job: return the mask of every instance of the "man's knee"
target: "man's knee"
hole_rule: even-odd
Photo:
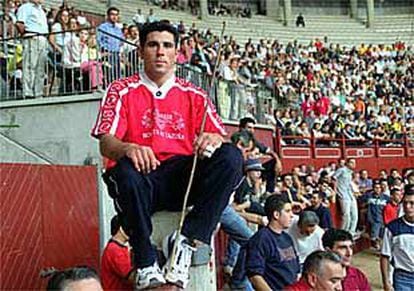
[[[216,154],[211,158],[215,159],[222,160],[224,167],[225,165],[225,169],[233,171],[239,171],[241,172],[243,168],[243,157],[241,152],[238,148],[231,144],[225,143],[217,150]]]

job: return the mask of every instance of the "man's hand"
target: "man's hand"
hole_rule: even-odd
[[[200,157],[204,157],[205,156],[210,157],[214,152],[217,149],[221,146],[224,140],[222,136],[220,134],[214,133],[203,133],[202,135],[198,136],[198,137],[195,142],[194,145],[195,150]]]
[[[150,147],[137,145],[132,143],[127,145],[125,156],[130,158],[138,172],[142,172],[146,174],[155,169],[160,165],[160,161],[156,157],[153,151]]]

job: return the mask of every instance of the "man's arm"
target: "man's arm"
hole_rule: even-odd
[[[25,26],[23,22],[16,22],[16,24],[15,24],[18,31],[20,35],[23,35],[25,32]]]
[[[207,151],[211,152],[211,154],[222,145],[224,139],[222,135],[218,133],[203,133],[197,138],[194,144],[195,149],[200,157],[204,156],[205,152]],[[208,148],[212,147],[212,151],[213,152]]]
[[[253,286],[255,290],[260,291],[270,291],[272,290],[265,280],[261,275],[255,275],[249,278],[249,279]]]
[[[380,266],[382,278],[383,286],[384,291],[392,291],[394,290],[390,281],[389,274],[389,262],[390,258],[382,255],[380,258]]]
[[[118,160],[125,156],[131,159],[135,167],[139,172],[148,173],[152,170],[155,170],[160,164],[153,151],[150,147],[146,146],[142,146],[137,144],[131,143],[127,143],[120,140],[114,136],[109,134],[103,134],[99,139],[100,151],[102,155],[110,159],[114,160]]]

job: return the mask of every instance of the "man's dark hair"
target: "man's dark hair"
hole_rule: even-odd
[[[332,249],[335,243],[336,242],[349,241],[353,242],[353,236],[348,231],[340,229],[335,229],[334,228],[326,230],[322,238],[322,243],[324,248],[328,248]]]
[[[404,191],[404,196],[409,196],[414,195],[414,184],[407,184],[406,186],[405,184]]]
[[[239,128],[242,129],[246,128],[247,124],[250,123],[256,124],[256,123],[255,119],[254,119],[250,117],[244,117],[239,120]]]
[[[395,193],[401,191],[401,189],[397,188],[392,188],[390,191],[390,196],[391,196]]]
[[[100,283],[100,279],[97,273],[93,268],[86,266],[76,266],[78,267],[69,268],[61,271],[57,270],[51,270],[49,273],[42,275],[47,277],[51,276],[47,284],[46,289],[47,291],[56,290],[64,290],[70,283],[86,279],[95,279]]]
[[[144,24],[140,30],[139,33],[140,44],[141,48],[144,48],[147,38],[148,34],[155,31],[161,32],[166,31],[172,33],[174,37],[175,48],[176,46],[177,48],[179,39],[179,34],[177,30],[169,23],[165,21],[156,21],[158,22],[146,23]]]
[[[249,132],[245,130],[235,132],[231,137],[231,140],[233,144],[238,144],[236,143],[241,142],[243,147],[248,147],[252,141],[254,141],[253,135]]]
[[[114,6],[110,7],[107,9],[106,15],[109,16],[112,11],[116,11],[118,13],[121,11],[116,7],[112,7]]]
[[[271,195],[266,199],[264,208],[266,216],[268,217],[269,221],[273,218],[273,214],[275,211],[280,212],[284,209],[285,204],[290,203],[281,197],[282,196],[276,195]]]
[[[121,226],[120,219],[118,215],[115,215],[111,220],[110,225],[111,229],[110,232],[111,230],[111,235],[113,236],[117,233]]]
[[[339,264],[341,264],[342,261],[340,256],[332,252],[319,250],[314,252],[307,256],[304,262],[303,267],[302,276],[306,276],[310,273],[315,273],[319,276],[323,276],[323,272],[324,262],[331,262]]]

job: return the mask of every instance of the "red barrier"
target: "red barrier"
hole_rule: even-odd
[[[22,164],[8,164],[0,163],[0,191],[1,195],[0,214],[0,251],[1,255],[0,274],[0,290],[23,290],[44,288],[46,282],[39,277],[40,270],[47,267],[54,267],[58,269],[82,264],[98,268],[99,264],[99,232],[98,197],[96,175],[96,168],[89,166],[53,166]]]

